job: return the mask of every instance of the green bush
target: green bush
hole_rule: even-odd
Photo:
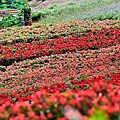
[[[0,0],[0,9],[17,9],[22,10],[24,6],[24,0]]]

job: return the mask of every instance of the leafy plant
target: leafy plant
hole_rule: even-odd
[[[26,0],[24,6],[24,21],[29,21],[31,17],[31,6],[28,2],[28,0]]]
[[[18,18],[10,14],[4,17],[3,18],[1,22],[0,20],[0,27],[8,27],[16,25],[18,25],[20,22]]]
[[[1,0],[0,3],[0,9],[17,9],[22,10],[24,6],[24,0]]]
[[[105,111],[101,110],[97,110],[94,112],[95,113],[91,115],[93,116],[89,117],[89,119],[87,120],[110,120],[108,115],[107,115]]]
[[[0,66],[0,70],[3,72],[7,71],[6,70],[6,67],[4,66]]]

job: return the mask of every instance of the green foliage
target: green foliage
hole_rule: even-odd
[[[120,18],[120,13],[112,13],[104,14],[105,13],[97,15],[91,17],[89,16],[82,19],[87,20],[103,20],[107,19],[112,20],[116,20]]]
[[[119,113],[115,113],[110,116],[110,119],[113,120],[120,120],[120,111]]]
[[[56,4],[54,5],[53,5],[50,7],[49,8],[38,11],[32,13],[32,19],[36,21],[37,20],[39,20],[47,16],[48,15],[56,15],[60,13],[62,11],[60,10],[64,8],[59,8],[61,7],[56,5]]]
[[[0,41],[0,44],[5,45],[7,44],[7,41],[5,39],[4,41]]]
[[[0,21],[0,27],[4,28],[3,27],[17,26],[21,26],[22,24],[19,19],[19,16],[23,16],[23,14],[24,10],[23,12],[24,4],[24,0],[1,0],[0,3],[0,8],[2,11],[7,10],[16,10],[16,9],[21,11],[19,13],[15,15],[9,14],[5,15],[2,19],[2,21]]]
[[[24,6],[24,21],[26,21],[30,20],[31,16],[31,6],[28,2],[27,0],[26,0]]]
[[[22,10],[24,6],[24,0],[1,0],[0,3],[0,9],[17,9]]]
[[[77,79],[81,80],[86,78],[86,76],[78,76]]]
[[[3,72],[7,71],[6,70],[6,67],[4,66],[0,66],[0,70]]]
[[[3,18],[1,22],[0,20],[0,27],[8,27],[17,25],[17,26],[21,24],[18,18],[10,14],[4,17]]]
[[[0,88],[6,87],[5,86],[5,84],[0,84]]]
[[[96,110],[95,113],[87,120],[110,120],[108,116],[107,116],[105,111],[100,110]]]

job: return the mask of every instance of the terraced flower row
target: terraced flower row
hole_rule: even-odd
[[[86,90],[78,90],[76,91],[70,90],[63,93],[60,93],[58,89],[60,86],[56,88],[55,92],[51,95],[43,89],[36,93],[30,96],[27,102],[22,101],[12,104],[11,102],[7,101],[0,107],[0,119],[4,119],[17,120],[17,119],[22,120],[29,119],[40,120],[38,119],[45,120],[68,120],[72,118],[75,119],[87,120],[93,115],[100,114],[102,119],[111,120],[114,118],[119,118],[119,114],[120,107],[119,109],[120,97],[120,88],[118,87],[115,88],[113,85],[108,85],[103,82],[99,81],[99,79],[97,80],[100,82],[95,82],[93,86]],[[120,75],[119,73],[119,77],[120,79]]]
[[[0,45],[0,64],[6,66],[11,64],[15,61],[18,61],[30,58],[33,58],[48,55],[54,54],[58,54],[75,51],[77,50],[90,49],[97,49],[105,47],[108,47],[114,45],[120,44],[120,29],[118,28],[112,28],[110,29],[101,29],[103,30],[89,32],[88,35],[83,36],[85,37],[71,37],[71,36],[66,38],[62,37],[61,37],[58,39],[48,40],[44,40],[41,44],[41,40],[39,43],[23,43],[9,44],[6,46],[4,46]]]
[[[102,27],[107,28],[118,27],[120,25],[119,20],[106,20],[102,21],[96,20],[91,21],[85,20],[81,20],[83,21],[78,21],[66,22],[61,24],[53,25],[47,25],[43,26],[39,24],[35,25],[34,25],[31,27],[22,27],[14,28],[1,29],[0,32],[0,44],[5,44],[13,41],[16,42],[22,42],[27,39],[27,40],[32,39],[36,39],[38,40],[48,38],[48,39],[53,38],[55,38],[61,36],[67,36],[73,33],[78,33],[82,31],[86,32],[90,30],[99,29],[104,28]]]
[[[12,92],[8,92],[7,90],[7,93],[1,93],[0,98],[0,106],[8,100],[13,103],[17,102],[18,101],[30,101],[31,99],[31,94],[33,94],[38,91],[40,90],[44,90],[48,92],[50,95],[55,93],[57,91],[61,92],[65,92],[66,90],[70,89],[74,92],[77,92],[79,90],[85,90],[89,88],[91,86],[95,84],[93,83],[99,82],[97,83],[102,82],[104,82],[105,83],[114,85],[115,88],[119,86],[120,86],[120,73],[106,73],[106,75],[102,76],[104,75],[95,76],[88,79],[86,78],[82,78],[82,77],[77,80],[70,79],[69,82],[63,81],[64,82],[58,81],[60,82],[55,83],[52,85],[48,85],[46,84],[45,86],[41,86],[37,87],[33,84],[31,87],[26,84],[24,87],[24,89],[12,90]]]
[[[93,76],[109,73],[119,73],[120,69],[120,45],[115,45],[117,46],[113,46],[106,48],[101,48],[98,50],[83,50],[70,53],[61,54],[41,57],[31,60],[25,60],[17,63],[17,62],[5,68],[5,66],[1,66],[0,77],[1,80],[0,85],[0,91],[4,92],[7,91],[12,91],[17,89],[24,88],[27,86],[32,87],[33,85],[37,87],[48,85],[48,86],[59,82],[69,82],[69,80],[78,80],[84,78],[90,78]],[[119,81],[117,81],[116,84],[119,84]]]

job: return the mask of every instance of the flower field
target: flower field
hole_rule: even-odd
[[[11,41],[14,42],[28,40],[39,39],[37,40],[49,38],[50,39],[56,38],[60,36],[67,36],[72,34],[73,33],[78,33],[82,31],[82,32],[96,29],[105,28],[111,28],[119,27],[120,25],[120,24],[119,20],[107,20],[109,19],[101,21],[97,20],[90,21],[88,20],[79,20],[68,22],[66,22],[54,25],[55,24],[47,25],[42,26],[41,24],[37,23],[33,23],[33,26],[27,26],[17,27],[19,28],[14,27],[3,29],[0,30],[0,43],[3,44],[11,42]]]
[[[34,24],[33,26],[25,27],[13,27],[0,30],[0,99],[0,120],[120,120],[120,35],[119,20],[103,20],[105,21],[94,20],[92,21],[84,20],[82,21],[78,21],[66,22],[55,25],[48,25],[42,26],[39,24]]]

